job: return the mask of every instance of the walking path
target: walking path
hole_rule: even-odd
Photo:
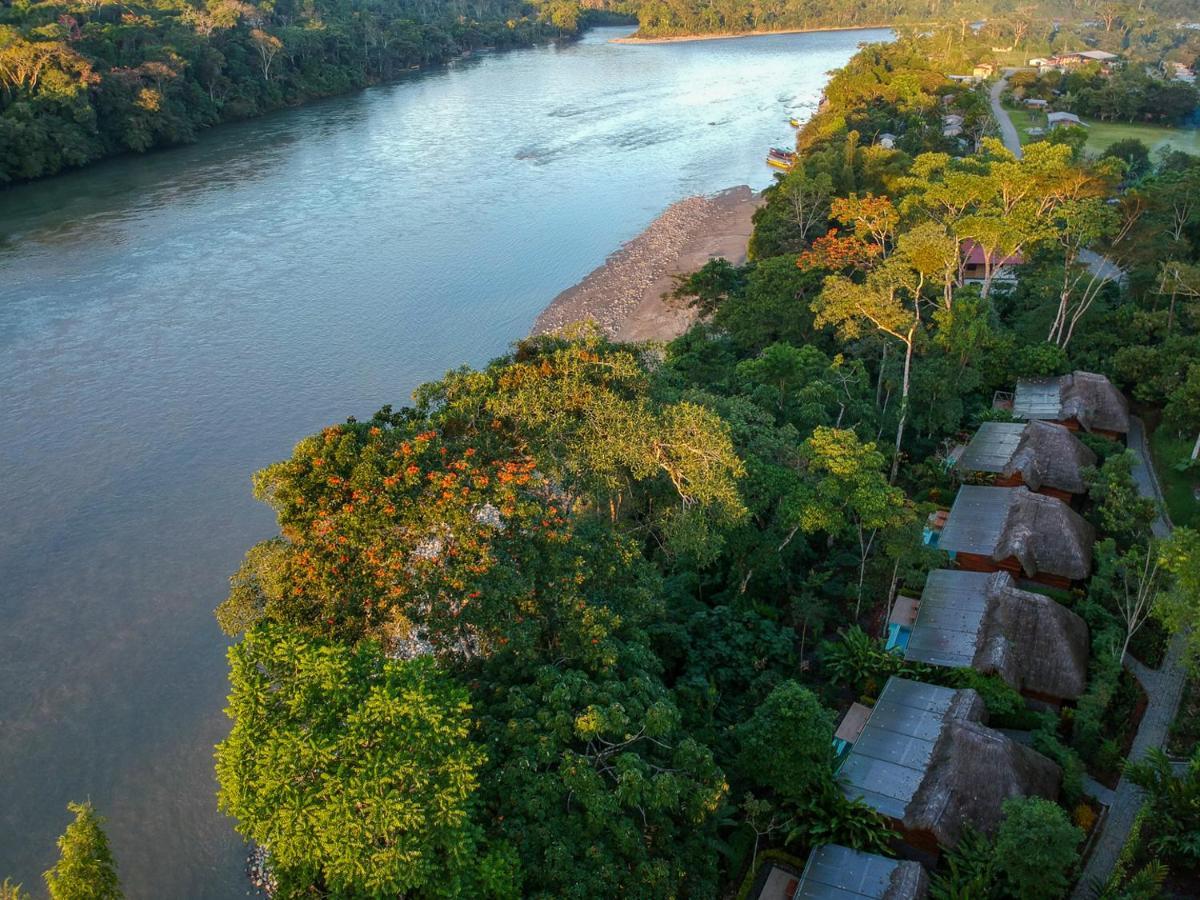
[[[1151,747],[1164,747],[1177,712],[1186,678],[1186,672],[1182,663],[1184,640],[1182,635],[1176,635],[1170,642],[1161,666],[1156,671],[1131,658],[1126,666],[1137,678],[1148,698],[1148,704],[1129,754],[1131,760],[1140,760]],[[1109,878],[1143,801],[1143,791],[1122,776],[1117,786],[1100,834],[1072,896],[1072,900],[1089,900],[1096,895],[1095,886],[1103,884]],[[1154,500],[1160,513],[1151,526],[1155,537],[1169,536],[1171,528],[1147,443],[1143,424],[1139,418],[1133,416],[1127,442],[1136,455],[1133,477],[1141,494]]]

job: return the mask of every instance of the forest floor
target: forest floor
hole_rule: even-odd
[[[538,317],[531,332],[540,335],[575,323],[593,321],[610,338],[625,341],[669,341],[682,334],[695,321],[695,311],[685,303],[669,296],[676,286],[676,276],[691,274],[713,258],[723,257],[735,265],[745,262],[753,215],[761,204],[760,196],[745,185],[710,196],[688,197],[671,205],[639,235],[624,245],[575,286],[558,295]]]

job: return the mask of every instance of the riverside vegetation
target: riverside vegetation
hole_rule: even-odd
[[[1099,458],[1084,511],[1102,537],[1091,582],[1057,597],[1087,621],[1093,640],[1087,693],[1059,714],[1030,710],[1005,682],[967,670],[914,669],[873,637],[896,590],[914,591],[945,558],[920,541],[925,514],[953,491],[942,453],[965,430],[997,416],[991,396],[1021,377],[1101,371],[1130,392],[1148,422],[1177,437],[1200,432],[1200,159],[1171,153],[1136,175],[1121,157],[1087,158],[1069,131],[1028,147],[1018,160],[991,136],[984,95],[944,77],[977,59],[991,41],[956,26],[865,48],[831,79],[822,109],[798,135],[799,163],[768,190],[744,267],[714,260],[679,286],[704,317],[663,349],[616,344],[589,330],[530,338],[481,370],[461,369],[418,389],[410,406],[327,427],[255,477],[255,493],[277,512],[279,536],[251,548],[216,616],[230,635],[231,735],[216,748],[220,807],[268,854],[278,896],[715,897],[737,892],[766,853],[799,856],[828,841],[886,853],[892,835],[884,819],[837,789],[831,743],[836,710],[875,693],[891,673],[978,689],[994,725],[1032,730],[1035,746],[1064,768],[1063,801],[1012,800],[995,835],[973,835],[944,854],[933,884],[935,897],[1059,898],[1070,888],[1091,810],[1083,801],[1084,774],[1111,781],[1128,749],[1138,690],[1122,672],[1121,649],[1155,662],[1168,634],[1184,635],[1193,667],[1200,661],[1200,535],[1184,527],[1157,541],[1122,446],[1088,436]],[[1102,897],[1153,898],[1174,885],[1194,895],[1200,859],[1200,756],[1179,779],[1160,755],[1128,769],[1147,790],[1146,811]],[[961,245],[969,239],[995,254],[1027,257],[1018,285],[959,283]],[[1124,280],[1095,274],[1080,259],[1085,248],[1101,252],[1126,270]],[[941,122],[948,107],[963,114],[966,139],[945,137]],[[873,142],[884,131],[898,136],[892,149]]]
[[[744,267],[715,260],[679,287],[704,313],[701,323],[660,351],[612,343],[591,331],[529,338],[482,370],[460,369],[416,391],[413,405],[327,428],[255,478],[256,494],[276,510],[281,535],[251,549],[217,618],[240,641],[230,650],[232,732],[216,751],[221,803],[244,835],[268,849],[280,896],[719,896],[744,882],[765,850],[801,855],[825,841],[885,851],[891,834],[880,816],[837,790],[830,744],[836,709],[912,668],[871,637],[896,588],[914,589],[942,558],[919,540],[925,513],[952,488],[939,456],[951,438],[991,417],[991,394],[1020,378],[1083,369],[1109,373],[1162,428],[1190,435],[1200,429],[1200,292],[1192,292],[1200,249],[1200,164],[1173,154],[1136,179],[1119,158],[1087,159],[1068,137],[1031,145],[1020,161],[989,136],[981,95],[944,77],[980,54],[983,40],[952,30],[865,48],[829,83],[824,107],[799,134],[800,162],[767,192]],[[1064,767],[1064,803],[1013,801],[1002,829],[948,851],[936,878],[940,896],[1059,897],[1069,888],[1090,810],[1082,801],[1083,775],[1111,780],[1129,743],[1137,691],[1120,665],[1121,647],[1153,661],[1167,633],[1185,633],[1199,616],[1197,535],[1183,527],[1165,542],[1150,537],[1153,507],[1138,498],[1121,446],[1089,437],[1100,457],[1086,511],[1102,535],[1096,576],[1061,599],[1089,622],[1094,644],[1086,696],[1059,715],[1029,710],[1004,682],[966,670],[919,671],[922,677],[980,690],[995,724],[1032,729],[1036,746]],[[1166,878],[1194,878],[1200,766],[1177,782],[1147,764],[1130,772],[1149,787],[1149,812],[1106,896],[1154,896]],[[998,255],[1027,256],[1019,285],[961,286],[957,260],[968,238]],[[1128,279],[1092,278],[1080,259],[1089,247],[1120,263]],[[944,137],[940,119],[949,105],[979,127],[972,140]],[[1150,616],[1130,612],[1127,589],[1149,599]],[[882,131],[898,135],[894,150],[871,142]]]

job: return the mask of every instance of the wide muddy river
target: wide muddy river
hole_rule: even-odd
[[[225,641],[211,615],[245,549],[274,531],[271,513],[251,498],[250,475],[326,424],[405,402],[414,386],[463,363],[480,364],[526,333],[538,311],[678,198],[744,183],[760,188],[771,181],[764,151],[793,139],[787,119],[811,114],[830,70],[844,63],[862,41],[887,39],[888,31],[837,32],[638,46],[608,42],[629,29],[592,30],[580,43],[477,57],[396,83],[210,132],[193,146],[110,162],[0,194],[0,792],[0,872],[41,893],[40,872],[53,863],[69,800],[90,798],[104,815],[130,898],[225,898],[246,895],[243,844],[215,807],[212,747],[224,735]]]

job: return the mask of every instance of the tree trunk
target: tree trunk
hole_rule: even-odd
[[[913,334],[915,327],[909,331],[905,344],[906,348],[902,382],[901,407],[895,442],[895,451],[891,469],[889,483],[894,484],[898,475],[902,442],[908,411],[911,365],[913,350]]]

